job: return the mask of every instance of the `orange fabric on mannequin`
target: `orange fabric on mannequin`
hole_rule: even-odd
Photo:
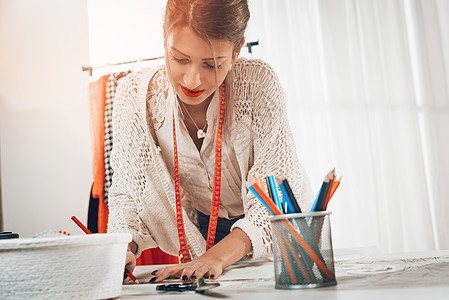
[[[104,139],[105,129],[104,120],[105,112],[106,94],[107,82],[110,75],[104,75],[98,80],[89,84],[90,115],[91,123],[92,153],[93,153],[92,168],[93,175],[92,196],[99,199],[98,216],[98,233],[107,233],[108,213],[108,209],[104,201],[104,182],[105,176],[104,153]]]
[[[105,131],[104,120],[106,96],[106,92],[107,82],[109,75],[104,75],[98,80],[89,84],[90,115],[91,123],[91,132],[93,160],[92,162],[93,172],[93,176],[92,197],[101,199],[99,201],[104,204],[104,179],[105,175],[104,158],[104,135]]]

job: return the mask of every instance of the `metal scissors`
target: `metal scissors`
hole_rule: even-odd
[[[214,288],[220,286],[220,284],[218,283],[206,283],[204,279],[205,278],[201,278],[196,282],[188,282],[180,284],[160,284],[156,286],[156,290],[158,291],[171,292],[176,292],[193,291],[197,293],[203,294],[207,292],[212,288]]]

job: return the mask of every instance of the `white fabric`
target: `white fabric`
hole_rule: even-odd
[[[190,197],[194,208],[207,215],[210,215],[212,200],[214,182],[215,162],[215,140],[219,107],[219,93],[216,93],[210,103],[206,113],[206,120],[208,125],[203,143],[199,152],[196,147],[184,123],[184,118],[190,118],[187,114],[184,116],[179,108],[176,121],[180,181],[185,191]],[[236,218],[244,213],[241,197],[241,187],[242,183],[241,176],[236,155],[233,147],[229,140],[225,140],[222,144],[222,167],[221,192],[219,212],[219,217],[229,219]],[[172,122],[164,122],[160,129],[156,131],[157,138],[165,161],[170,174],[174,174],[173,135],[173,129]],[[165,116],[166,120],[172,120],[173,105],[176,105],[176,98],[172,91],[169,98],[165,102],[167,106]],[[225,134],[222,138],[229,139],[229,135]]]
[[[117,90],[113,114],[113,131],[114,135],[111,162],[114,172],[113,181],[109,195],[109,217],[108,232],[130,232],[138,246],[138,256],[143,249],[158,246],[167,253],[178,255],[179,244],[176,220],[173,175],[169,173],[157,143],[156,131],[166,122],[165,118],[166,102],[171,91],[164,67],[156,70],[146,70],[124,77]],[[246,233],[252,244],[252,251],[248,258],[272,255],[270,223],[266,220],[267,211],[247,189],[247,184],[252,184],[256,176],[273,175],[277,178],[287,178],[299,203],[305,211],[310,209],[313,199],[308,178],[298,159],[292,134],[289,126],[283,91],[274,70],[263,61],[241,59],[232,67],[233,107],[231,128],[227,127],[224,131],[231,135],[231,144],[236,154],[242,180],[241,196],[245,217],[236,222],[231,229],[238,227]],[[194,259],[205,252],[205,242],[196,225],[196,216],[191,197],[182,187],[181,196],[184,210],[183,214],[188,246]]]
[[[251,0],[249,4],[252,13],[246,40],[259,40],[259,46],[253,48],[254,57],[266,60],[276,68],[286,93],[286,100],[296,141],[308,141],[297,145],[301,158],[312,180],[313,191],[317,193],[323,177],[333,167],[343,176],[341,185],[328,206],[333,212],[331,219],[334,246],[339,248],[374,246],[385,252],[422,251],[436,249],[449,249],[449,154],[449,43],[449,0],[374,0],[370,1],[348,0]]]

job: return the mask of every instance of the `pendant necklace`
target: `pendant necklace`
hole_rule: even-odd
[[[200,129],[197,125],[193,118],[190,114],[188,110],[184,104],[182,100],[179,100],[179,101],[184,108],[184,109],[187,113],[197,129],[197,135],[198,139],[200,139],[205,138],[206,134],[205,131],[204,131],[207,125],[207,120],[206,122],[203,128],[204,129]]]

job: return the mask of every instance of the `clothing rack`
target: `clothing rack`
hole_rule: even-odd
[[[82,66],[82,71],[87,71],[89,72],[89,76],[92,76],[92,71],[95,69],[103,68],[113,66],[124,65],[129,64],[138,63],[146,61],[152,61],[162,59],[164,58],[164,56],[160,56],[158,57],[149,58],[143,59],[130,61],[117,63],[104,65],[102,66]],[[256,41],[252,42],[248,42],[243,46],[248,48],[248,53],[252,55],[252,47],[255,46],[259,45],[259,41]]]
[[[149,58],[145,59],[137,60],[130,61],[117,63],[104,65],[105,66],[93,66],[95,67],[90,66],[84,67],[86,66],[82,66],[82,71],[89,71],[89,76],[92,76],[92,71],[95,69],[103,68],[111,66],[125,65],[128,64],[138,63],[146,61],[150,61],[162,59],[164,58],[164,56],[160,56],[160,57]]]

